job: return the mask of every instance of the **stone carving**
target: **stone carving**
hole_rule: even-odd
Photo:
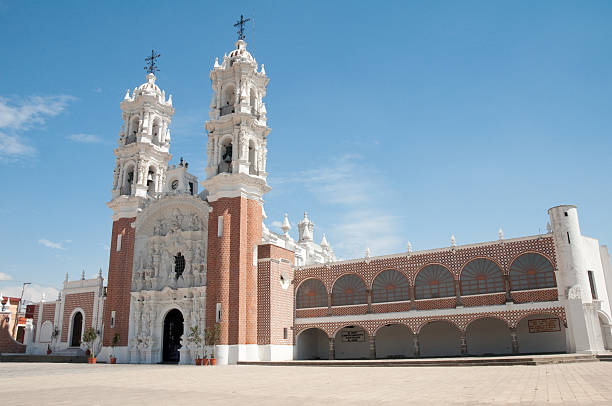
[[[568,289],[567,295],[568,299],[580,299],[582,298],[581,294],[581,290],[579,285],[574,285]]]

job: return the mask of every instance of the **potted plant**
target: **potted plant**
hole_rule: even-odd
[[[190,328],[190,332],[188,335],[188,341],[193,344],[196,350],[195,361],[196,365],[202,365],[202,359],[200,356],[202,338],[198,325]]]
[[[220,338],[220,324],[216,322],[213,327],[205,329],[206,344],[212,347],[212,355],[210,359],[210,365],[216,365],[215,351],[215,347],[218,343]]]
[[[52,352],[52,344],[54,344],[59,336],[59,330],[56,325],[53,329],[51,336],[51,341],[52,339],[51,344],[49,344],[48,343],[47,355],[50,355]]]
[[[46,354],[49,355],[53,352],[52,351],[50,344],[48,344],[48,348],[47,349]]]
[[[119,333],[115,333],[113,337],[111,345],[112,351],[110,357],[110,363],[112,364],[116,364],[115,349],[115,348],[119,343],[120,339],[120,335]]]
[[[85,342],[89,352],[88,363],[92,364],[96,364],[96,359],[94,353],[94,342],[97,337],[97,331],[92,327],[90,327],[85,330],[83,337],[83,341]]]

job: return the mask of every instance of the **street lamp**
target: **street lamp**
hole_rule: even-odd
[[[20,308],[22,305],[23,296],[24,292],[26,286],[32,284],[29,282],[24,282],[22,286],[22,289],[20,299],[17,305],[16,314],[15,319],[13,332],[13,336],[16,337],[17,327],[18,329],[19,316],[19,312]]]

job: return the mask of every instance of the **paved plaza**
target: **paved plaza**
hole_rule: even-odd
[[[3,384],[0,390],[0,399],[13,405],[87,405],[214,404],[283,405],[323,404],[344,405],[449,404],[563,404],[612,405],[612,362],[588,362],[582,363],[524,366],[432,367],[399,367],[223,366],[207,367],[164,365],[106,365],[31,363],[0,363],[0,378]]]

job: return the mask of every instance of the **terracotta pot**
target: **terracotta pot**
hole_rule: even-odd
[[[49,355],[53,352],[51,350],[47,350],[46,354]]]
[[[116,358],[114,357],[110,357],[110,364],[116,364]]]
[[[212,365],[216,365],[216,360],[215,358],[211,358],[210,360],[210,364]]]
[[[91,364],[96,364],[96,358],[94,357],[89,357],[88,359],[88,363]]]
[[[205,358],[201,361],[203,361],[203,365],[205,366],[209,364],[209,359],[207,358]]]
[[[196,358],[195,360],[195,364],[199,366],[200,365],[202,364],[202,359],[200,358]]]

